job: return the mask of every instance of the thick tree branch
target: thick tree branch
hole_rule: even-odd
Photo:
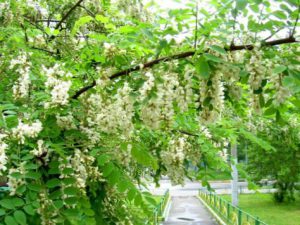
[[[169,56],[159,58],[148,62],[144,64],[142,64],[142,66],[138,65],[113,74],[109,77],[112,80],[119,77],[130,74],[132,72],[137,71],[144,68],[149,68],[161,62],[173,61],[171,60],[186,58],[195,54],[196,54],[196,51],[188,51],[186,52],[185,52]],[[297,42],[295,38],[291,36],[291,37],[276,40],[262,43],[262,46],[274,46],[284,44],[294,43]],[[234,51],[247,49],[248,50],[252,50],[255,46],[250,44],[248,45],[232,45],[229,47],[225,48],[226,51]],[[93,83],[89,85],[84,87],[76,92],[72,97],[73,99],[77,99],[80,95],[92,88],[96,85],[96,82],[93,82]]]
[[[81,94],[92,88],[96,85],[96,81],[94,79],[93,82],[91,84],[84,87],[75,93],[72,97],[73,99],[77,99]]]

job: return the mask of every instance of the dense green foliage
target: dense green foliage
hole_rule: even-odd
[[[267,151],[273,151],[282,146],[262,133],[253,131],[257,118],[269,118],[280,125],[288,123],[291,116],[299,124],[300,101],[299,48],[297,44],[299,8],[296,0],[270,2],[261,0],[210,1],[204,6],[194,1],[182,3],[182,9],[176,9],[165,12],[139,0],[81,0],[77,1],[63,0],[8,0],[0,3],[0,171],[11,190],[0,201],[0,222],[8,225],[21,224],[152,224],[148,219],[152,213],[149,204],[156,204],[150,194],[141,190],[148,180],[158,182],[162,175],[168,175],[174,183],[183,183],[186,176],[195,174],[189,178],[200,180],[206,186],[211,170],[230,171],[226,161],[228,144],[243,138]],[[277,33],[280,28],[285,34]],[[197,173],[188,173],[190,169]]]

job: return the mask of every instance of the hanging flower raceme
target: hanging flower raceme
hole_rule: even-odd
[[[62,106],[67,105],[69,97],[68,93],[72,83],[71,82],[71,81],[67,79],[73,76],[71,74],[60,69],[62,65],[57,64],[53,67],[48,69],[44,66],[42,66],[42,72],[47,78],[47,80],[45,84],[46,88],[50,91],[51,97],[51,102],[49,102],[45,103],[45,108],[48,108],[58,106]]]
[[[10,195],[15,195],[17,190],[20,186],[25,184],[25,172],[26,174],[25,164],[27,163],[23,162],[19,164],[19,167],[13,168],[15,167],[11,167],[9,170],[7,178],[8,178],[8,183],[7,181],[8,186],[10,189]],[[14,174],[18,174],[21,176],[16,177],[15,178]]]
[[[42,130],[43,129],[42,124],[39,120],[37,120],[34,122],[30,124],[26,124],[19,120],[19,123],[17,127],[12,129],[12,135],[18,140],[20,144],[24,144],[25,142],[25,137],[34,138],[38,136],[38,135]]]
[[[163,78],[162,76],[163,82],[156,85],[157,90],[156,96],[150,99],[146,104],[142,106],[141,113],[141,118],[144,123],[148,126],[152,128],[156,129],[160,127],[162,121],[165,121],[166,125],[169,126],[171,125],[175,113],[174,108],[174,104],[178,98],[178,95],[181,94],[178,90],[179,85],[178,76],[176,73],[165,71]],[[159,71],[161,70],[159,67]]]
[[[171,180],[174,184],[183,184],[184,182],[185,169],[183,164],[187,154],[189,151],[191,146],[190,145],[185,137],[178,137],[180,138],[171,139],[169,142],[168,149],[165,151],[161,152],[161,154],[162,160],[167,169],[167,174]]]
[[[283,85],[283,81],[284,75],[281,73],[277,74],[272,74],[270,80],[270,81],[274,86],[274,90],[275,92],[273,98],[274,98],[273,102],[275,106],[278,106],[284,103],[287,98],[290,97],[291,93],[288,88]]]
[[[3,140],[7,135],[3,134],[0,133],[0,176],[2,173],[3,172],[7,170],[7,165],[6,167],[7,162],[7,158],[8,159],[6,154],[6,150],[8,146]]]
[[[13,94],[15,99],[20,99],[25,98],[28,96],[30,84],[31,84],[30,75],[30,69],[32,65],[28,58],[31,54],[26,53],[22,52],[16,59],[12,59],[10,63],[9,69],[15,69],[15,70],[19,76],[18,80],[16,82],[13,87]]]
[[[134,113],[133,100],[130,94],[132,90],[127,82],[126,82],[123,87],[118,90],[117,94],[112,97],[109,97],[104,100],[101,94],[91,94],[87,101],[88,106],[87,119],[88,127],[82,127],[82,130],[89,135],[93,133],[91,130],[97,130],[102,131],[108,133],[113,133],[120,132],[126,136],[130,136],[133,130],[132,117],[133,119]]]
[[[201,119],[205,122],[211,122],[217,120],[220,116],[224,108],[224,85],[222,79],[223,75],[222,71],[218,70],[217,69],[211,76],[210,80],[204,79],[201,80],[200,85],[200,102],[202,107],[202,111],[200,113]]]

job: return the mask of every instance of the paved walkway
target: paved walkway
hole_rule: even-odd
[[[217,225],[217,222],[215,220],[207,210],[202,204],[198,198],[194,196],[179,196],[175,197],[172,197],[171,202],[171,208],[167,219],[164,223],[164,225]]]

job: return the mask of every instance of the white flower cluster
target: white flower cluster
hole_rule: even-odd
[[[25,142],[25,137],[34,138],[38,136],[38,135],[42,130],[43,129],[42,124],[39,120],[37,120],[33,123],[31,125],[23,123],[20,119],[17,127],[12,129],[12,133],[14,137],[18,139],[20,144],[24,144]]]
[[[228,52],[227,55],[227,63],[225,64],[221,64],[219,67],[223,74],[223,77],[228,88],[228,93],[230,97],[236,100],[238,100],[241,98],[242,92],[241,86],[239,85],[240,75],[240,68],[235,64],[242,63],[243,63],[244,57],[244,52],[242,51],[237,51],[233,52]]]
[[[153,73],[148,71],[148,72],[145,73],[145,75],[147,78],[147,79],[144,83],[140,90],[139,89],[140,93],[140,100],[142,101],[146,98],[149,93],[153,88],[155,85],[155,79]]]
[[[258,90],[261,86],[262,82],[265,77],[267,71],[265,66],[264,65],[264,61],[262,55],[262,51],[258,49],[255,47],[251,52],[251,56],[249,61],[247,65],[246,64],[246,68],[250,74],[249,80],[249,84],[253,91],[254,90]]]
[[[260,95],[259,95],[252,93],[250,95],[250,102],[249,104],[250,108],[250,112],[253,112],[257,114],[261,114],[262,110],[261,111],[260,99]]]
[[[184,182],[184,178],[185,174],[184,165],[183,163],[190,148],[190,144],[187,141],[185,137],[178,137],[180,138],[173,139],[169,141],[169,145],[167,150],[162,152],[161,153],[162,160],[167,169],[167,173],[171,180],[174,184],[183,184]]]
[[[225,162],[229,161],[228,160],[228,155],[229,157],[228,151],[229,143],[225,138],[221,138],[223,139],[219,142],[214,142],[213,144],[215,148],[219,148],[220,150],[218,152],[218,156]]]
[[[177,90],[177,103],[179,107],[181,112],[187,111],[188,109],[189,104],[193,103],[194,98],[198,97],[196,96],[198,95],[194,95],[192,87],[192,77],[193,71],[187,68],[184,70],[186,70],[184,74],[183,86],[179,86]]]
[[[200,102],[202,106],[202,110],[200,114],[201,117],[203,121],[207,122],[211,122],[217,120],[220,116],[224,108],[224,85],[222,81],[223,73],[219,70],[217,70],[212,76],[210,80],[212,85],[208,86],[208,80],[206,79],[202,79],[200,85]],[[207,99],[211,99],[208,106],[205,105],[205,101],[207,101]]]
[[[274,100],[273,102],[275,106],[278,106],[285,102],[285,101],[289,96],[290,98],[291,93],[288,88],[284,87],[283,82],[284,75],[282,74],[276,74],[272,75],[270,80],[274,85],[275,91],[274,96]]]
[[[69,185],[64,184],[62,187],[62,192],[66,188],[72,186],[74,186],[80,190],[81,194],[85,195],[86,194],[86,190],[87,180],[91,182],[96,182],[103,181],[102,177],[102,173],[99,170],[97,166],[93,166],[95,159],[94,157],[87,155],[88,151],[86,150],[83,152],[78,149],[76,149],[74,155],[69,157],[65,160],[60,159],[60,165],[59,167],[62,172],[60,176],[61,179],[71,177],[75,178],[76,182],[72,184],[67,184]],[[64,175],[63,170],[67,168],[71,169],[75,172],[71,173],[65,174]],[[69,197],[72,197],[65,194],[64,193],[63,199],[65,199]],[[75,204],[74,206],[71,207],[75,207]]]
[[[0,3],[0,17],[2,17],[3,13],[6,11],[9,6],[8,2],[4,2]]]
[[[212,139],[212,136],[210,132],[207,128],[208,127],[202,126],[200,126],[200,133],[201,131],[203,135],[208,139]]]
[[[72,129],[76,129],[76,126],[74,122],[74,118],[72,114],[72,113],[69,112],[68,115],[64,116],[56,115],[56,117],[57,125],[61,128],[68,130]]]
[[[13,90],[13,94],[15,99],[19,99],[27,97],[29,92],[29,88],[31,83],[30,76],[30,72],[31,62],[29,62],[28,57],[29,55],[23,52],[16,59],[12,59],[10,63],[9,69],[13,69],[17,66],[16,72],[20,75],[18,76],[20,76],[15,84],[14,83]]]
[[[47,163],[49,160],[49,153],[50,153],[49,149],[45,146],[44,141],[40,139],[40,140],[37,141],[37,148],[36,148],[31,151],[31,155],[32,154],[37,157],[41,157],[42,156],[45,163]]]
[[[55,225],[57,224],[57,220],[56,222],[55,218],[58,214],[59,213],[57,208],[51,206],[55,205],[54,204],[47,191],[48,190],[43,190],[43,191],[39,193],[39,198],[38,200],[39,204],[39,208],[37,210],[37,212],[40,216],[41,221],[41,225]]]
[[[71,82],[70,80],[66,80],[67,78],[72,77],[72,74],[64,71],[60,69],[61,65],[57,64],[53,67],[48,69],[44,66],[42,66],[42,72],[46,75],[47,79],[45,86],[50,90],[51,98],[51,102],[49,103],[50,102],[45,103],[45,108],[49,108],[53,106],[62,106],[67,105],[68,101],[69,95],[68,93],[72,83]]]
[[[173,120],[174,114],[174,108],[173,106],[174,102],[178,97],[178,89],[179,83],[177,74],[168,72],[163,76],[163,83],[157,84],[157,94],[156,98],[150,99],[147,104],[144,105],[141,110],[141,118],[144,123],[148,126],[152,128],[156,129],[160,127],[161,121],[166,121],[167,125],[169,126]]]
[[[110,58],[114,56],[116,53],[125,54],[126,52],[126,50],[120,49],[119,49],[112,43],[104,43],[104,53],[106,56],[106,57]]]
[[[18,168],[10,168],[9,171],[7,178],[8,178],[8,182],[7,183],[10,189],[10,195],[15,195],[16,193],[17,188],[24,184],[25,184],[25,178],[24,178],[26,170],[24,166],[25,166],[25,162],[22,162]],[[16,178],[13,174],[19,174],[22,176],[17,178]]]
[[[110,98],[104,100],[101,94],[93,94],[88,98],[87,103],[88,105],[87,120],[89,127],[93,127],[98,130],[108,133],[114,133],[120,131],[127,136],[131,135],[133,128],[132,120],[134,113],[133,101],[131,98],[130,94],[132,90],[127,82],[126,82],[123,87],[118,90],[117,94]]]
[[[0,132],[0,175],[2,175],[2,172],[7,170],[6,163],[7,165],[7,158],[6,153],[5,149],[6,150],[8,146],[3,140],[6,136],[5,134],[1,134]]]

